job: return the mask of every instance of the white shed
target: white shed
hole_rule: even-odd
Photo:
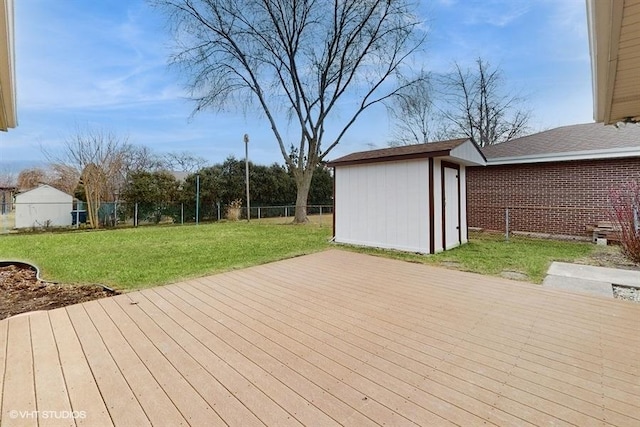
[[[453,248],[468,241],[466,201],[466,166],[484,165],[487,161],[476,145],[469,138],[353,153],[328,163],[334,168],[334,238],[336,242],[430,254]]]
[[[46,227],[50,226],[55,227],[59,227],[70,226],[72,222],[73,197],[72,196],[46,184],[44,184],[33,189],[20,193],[15,196],[15,228]]]

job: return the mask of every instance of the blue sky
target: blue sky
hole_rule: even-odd
[[[193,105],[188,99],[179,75],[167,66],[171,40],[162,15],[143,0],[15,0],[15,23],[18,112],[19,127],[0,134],[0,166],[16,168],[45,161],[40,146],[53,151],[79,127],[97,127],[111,130],[135,144],[151,146],[155,152],[189,151],[215,164],[228,156],[244,157],[243,134],[251,135],[250,158],[258,164],[283,163],[277,144],[265,120],[257,113],[216,113],[210,110],[191,117]],[[527,96],[533,114],[531,125],[536,130],[592,121],[591,76],[584,0],[434,0],[419,2],[419,11],[429,32],[424,54],[417,61],[427,69],[437,73],[449,71],[453,61],[469,66],[479,56],[502,69],[510,88]],[[368,149],[372,145],[384,147],[392,129],[381,106],[364,114],[328,158],[334,158],[350,152]]]

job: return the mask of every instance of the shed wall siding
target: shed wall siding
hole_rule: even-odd
[[[416,160],[414,161],[377,163],[364,165],[336,167],[335,184],[336,221],[335,238],[336,242],[429,253],[428,160]]]
[[[640,180],[640,158],[597,160],[479,167],[469,167],[467,175],[468,185],[468,222],[470,227],[479,227],[484,229],[505,231],[505,207],[509,206],[510,230],[578,236],[590,236],[585,227],[609,220],[608,209],[608,194],[611,189],[632,180]]]
[[[55,226],[70,226],[72,221],[71,214],[73,203],[73,197],[53,188],[45,187],[40,187],[33,190],[17,195],[15,199],[15,227],[19,228],[42,227],[46,225]]]

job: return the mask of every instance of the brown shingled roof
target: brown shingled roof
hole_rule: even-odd
[[[457,139],[437,142],[421,144],[402,146],[352,153],[329,162],[329,166],[344,165],[348,165],[389,161],[445,156],[449,155],[451,150],[468,141],[468,137],[461,139]]]
[[[503,143],[480,148],[484,155],[489,159],[495,159],[507,157],[523,157],[574,152],[584,152],[620,148],[640,148],[640,125],[631,124],[623,125],[618,128],[611,126],[606,126],[601,123],[591,123],[560,127],[516,139]]]

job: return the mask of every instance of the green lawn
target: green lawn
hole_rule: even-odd
[[[173,282],[181,279],[264,263],[324,249],[331,234],[330,228],[311,225],[305,226],[223,222],[223,223],[179,226],[145,227],[115,230],[11,235],[0,236],[0,259],[15,259],[35,263],[40,269],[44,279],[66,283],[98,283],[121,289],[132,289]]]
[[[179,280],[268,262],[322,250],[331,246],[328,242],[332,228],[315,224],[299,226],[252,221],[178,226],[141,227],[129,229],[6,235],[0,237],[0,259],[15,259],[33,263],[39,267],[44,279],[65,283],[97,283],[121,289],[133,289],[174,282]],[[572,261],[592,253],[595,246],[587,243],[565,242],[514,237],[507,243],[501,235],[473,233],[469,244],[437,255],[427,256],[391,251],[340,246],[348,250],[400,259],[408,261],[439,265],[455,262],[460,269],[490,275],[498,275],[505,270],[520,272],[526,275],[530,281],[541,283],[551,261]]]
[[[470,233],[470,242],[452,250],[429,256],[425,256],[394,251],[358,248],[348,248],[359,252],[389,257],[414,262],[437,265],[445,265],[451,263],[459,263],[459,269],[482,274],[499,276],[504,270],[522,273],[527,276],[529,281],[541,284],[552,261],[570,262],[590,254],[596,246],[589,243],[527,238],[513,235],[507,243],[502,234],[486,233]]]

